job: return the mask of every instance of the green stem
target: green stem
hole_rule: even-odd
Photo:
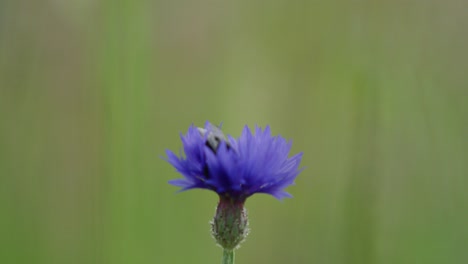
[[[223,249],[223,253],[222,264],[234,264],[234,250]]]

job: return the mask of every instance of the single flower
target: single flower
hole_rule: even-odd
[[[244,203],[247,198],[256,193],[270,194],[280,200],[291,195],[285,191],[285,188],[293,184],[296,177],[302,171],[298,167],[302,157],[302,153],[289,157],[291,143],[280,136],[272,136],[268,126],[263,130],[256,126],[254,135],[246,125],[240,137],[236,139],[230,136],[225,136],[219,128],[207,122],[203,128],[198,128],[192,125],[186,134],[181,136],[185,157],[176,155],[170,150],[166,151],[168,161],[184,178],[169,181],[170,184],[181,187],[181,191],[197,188],[207,189],[216,192],[220,198],[212,224],[212,234],[219,245],[223,247],[224,251],[223,263],[233,263],[234,257],[234,251],[246,237],[249,231],[247,214]]]

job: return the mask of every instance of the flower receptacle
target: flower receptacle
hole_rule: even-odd
[[[218,204],[214,218],[212,222],[212,234],[218,244],[226,250],[234,250],[244,241],[247,236],[249,231],[248,224],[247,210],[244,207],[244,201],[238,201],[230,199],[226,197],[220,196],[220,200]]]

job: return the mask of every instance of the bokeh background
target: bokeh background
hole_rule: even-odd
[[[228,134],[238,137],[244,125],[271,125],[273,132],[293,140],[293,153],[304,151],[302,166],[307,167],[290,190],[294,198],[279,202],[267,195],[256,195],[248,200],[252,233],[237,254],[237,263],[383,263],[468,263],[468,51],[468,0],[375,1],[365,0],[297,1],[275,0],[268,1],[72,0],[0,0],[0,262],[57,264],[92,263],[220,263],[221,249],[215,245],[208,231],[217,200],[215,193],[197,190],[178,194],[166,181],[180,176],[161,158],[166,148],[176,151],[182,147],[178,136],[192,124],[221,123]]]

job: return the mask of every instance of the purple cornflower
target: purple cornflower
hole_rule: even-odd
[[[298,167],[302,157],[302,152],[288,158],[292,143],[279,136],[272,136],[268,125],[263,131],[260,127],[255,128],[254,135],[246,125],[238,140],[230,136],[225,136],[219,128],[207,122],[204,128],[198,128],[192,125],[186,135],[181,135],[185,156],[178,156],[171,151],[167,150],[167,161],[185,178],[168,181],[170,184],[181,187],[181,191],[197,188],[207,189],[216,192],[220,198],[212,224],[212,235],[224,250],[223,263],[232,264],[234,260],[234,251],[245,238],[249,232],[247,214],[244,203],[247,198],[256,193],[264,193],[269,194],[281,200],[286,197],[292,197],[283,189],[293,184],[296,177],[301,171]]]
[[[186,157],[179,157],[169,150],[166,151],[168,162],[175,167],[178,172],[182,174],[185,178],[168,181],[170,184],[181,187],[181,191],[197,188],[208,189],[217,193],[222,198],[227,198],[241,202],[255,193],[267,193],[279,199],[292,196],[283,189],[293,184],[296,177],[300,172],[298,168],[303,153],[288,158],[291,146],[291,141],[287,141],[280,136],[271,136],[269,125],[262,131],[260,127],[255,128],[254,136],[246,125],[240,137],[236,139],[230,136],[226,137],[219,128],[207,122],[204,128],[198,128],[192,125],[185,136],[181,136]]]

